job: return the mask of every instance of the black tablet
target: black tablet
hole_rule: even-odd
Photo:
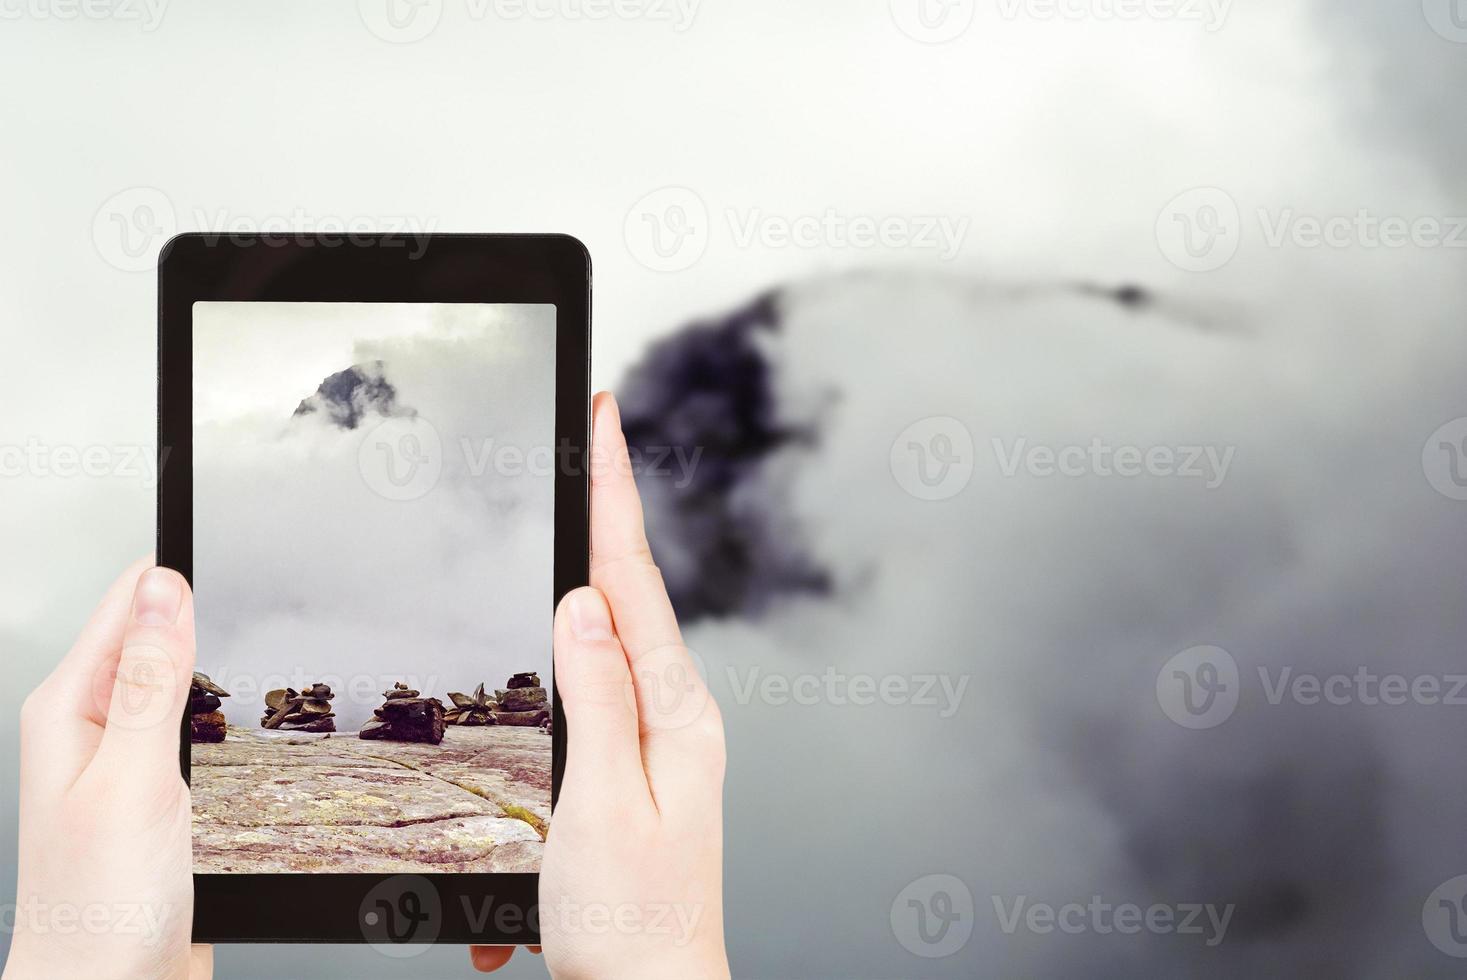
[[[430,942],[538,943],[537,878],[563,768],[565,732],[552,675],[552,610],[588,576],[589,258],[579,241],[554,235],[324,235],[271,237],[193,234],[172,239],[159,261],[158,562],[185,574],[195,591],[199,667],[182,724],[182,767],[193,793],[196,942],[369,942],[390,950]]]

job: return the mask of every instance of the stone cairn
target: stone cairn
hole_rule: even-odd
[[[497,724],[494,713],[498,705],[486,695],[484,684],[480,683],[472,696],[452,691],[449,696],[455,706],[446,713],[445,720],[450,725],[484,726]]]
[[[264,729],[316,733],[332,733],[336,731],[331,703],[335,696],[328,685],[317,683],[300,692],[291,689],[273,690],[266,695],[266,710],[262,719]]]
[[[442,742],[445,730],[445,708],[437,698],[422,698],[420,692],[398,682],[391,690],[384,692],[385,703],[374,712],[375,718],[364,725],[359,734],[360,739],[426,743],[435,745]]]
[[[495,700],[498,706],[495,715],[497,724],[525,727],[543,727],[551,718],[548,695],[536,673],[525,672],[513,675],[507,683],[507,689],[495,691]]]
[[[191,743],[220,743],[225,740],[227,727],[226,719],[221,710],[221,698],[230,697],[229,693],[216,684],[206,675],[195,672],[192,679],[189,704],[191,727]]]

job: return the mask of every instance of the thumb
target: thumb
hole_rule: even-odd
[[[641,754],[636,705],[629,666],[622,645],[614,634],[611,612],[605,597],[597,588],[584,587],[567,594],[557,611],[554,636],[555,684],[564,708],[567,740],[566,784],[597,781],[622,793],[639,788],[642,795],[650,800]]]
[[[177,572],[163,568],[150,568],[138,579],[106,707],[106,725],[96,758],[99,763],[146,775],[179,774],[183,714],[191,682],[195,654],[192,598],[186,582]]]

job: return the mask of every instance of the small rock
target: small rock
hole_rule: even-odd
[[[224,713],[217,711],[202,713],[193,713],[190,718],[191,736],[191,743],[221,743],[225,741],[227,726]]]
[[[537,688],[542,686],[538,673],[532,672],[521,672],[513,675],[507,683],[507,688],[511,690],[515,690],[523,688]]]
[[[551,718],[548,708],[536,711],[510,712],[501,711],[496,713],[496,722],[500,725],[522,727],[539,727]]]
[[[507,690],[497,692],[498,709],[502,712],[519,712],[540,710],[548,705],[548,695],[545,689],[537,686]]]

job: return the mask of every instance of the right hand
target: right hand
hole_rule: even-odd
[[[568,742],[565,776],[551,823],[540,881],[540,919],[547,965],[556,980],[728,978],[722,911],[722,787],[726,753],[721,717],[683,642],[673,609],[645,537],[641,507],[615,401],[605,392],[594,399],[591,488],[592,586],[569,593],[559,607],[555,623],[555,681],[565,708]],[[474,965],[487,973],[508,961],[511,947],[475,947]]]

